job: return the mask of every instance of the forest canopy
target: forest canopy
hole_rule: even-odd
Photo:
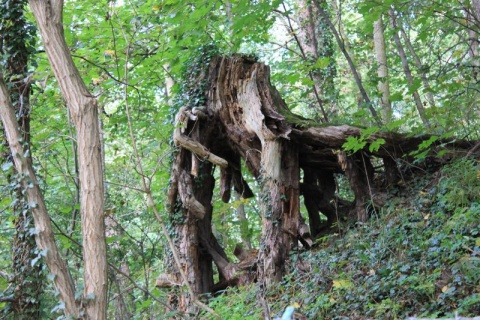
[[[431,190],[430,205],[446,200],[418,222],[433,223],[436,212],[464,222],[463,245],[448,247],[477,270],[480,241],[473,225],[479,221],[477,178],[479,152],[480,0],[288,1],[170,1],[122,1],[0,0],[0,114],[2,118],[0,192],[0,305],[5,318],[55,318],[60,315],[74,318],[97,319],[178,318],[226,318],[219,295],[228,288],[253,286],[252,319],[275,316],[269,305],[284,309],[291,301],[276,306],[272,293],[282,284],[286,291],[299,283],[284,280],[306,268],[300,256],[320,247],[325,240],[344,238],[348,229],[364,232],[370,218],[388,216],[389,208],[412,190]],[[342,299],[332,295],[352,285],[334,278],[330,288],[317,278],[318,308],[303,306],[313,320]],[[445,270],[435,273],[436,287],[428,298],[433,301],[452,288]],[[456,167],[473,178],[449,191],[441,178],[453,176]],[[478,277],[464,278],[466,301],[479,302]],[[444,315],[455,310],[455,304],[444,301],[438,314],[423,305],[425,315]],[[366,267],[362,279],[382,273],[373,266]],[[419,312],[421,306],[405,301],[405,310]],[[390,299],[381,295],[364,304],[373,305]],[[399,302],[394,316],[406,316]],[[471,316],[480,310],[464,308]],[[373,317],[359,311],[358,318]]]

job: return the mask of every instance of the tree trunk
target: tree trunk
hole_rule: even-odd
[[[243,203],[239,203],[237,209],[236,207],[237,217],[240,223],[240,235],[242,242],[242,244],[245,249],[250,251],[252,249],[251,238],[248,221],[245,211],[245,207]],[[242,198],[240,194],[235,191],[235,195],[236,201],[241,202]]]
[[[374,120],[375,120],[376,124],[380,126],[382,122],[378,114],[373,106],[371,101],[364,87],[359,74],[353,60],[348,52],[344,41],[341,37],[339,33],[331,21],[329,15],[323,7],[319,0],[313,0],[320,16],[323,20],[328,26],[334,35],[338,45],[345,58],[347,61],[363,100],[363,103],[367,106],[371,113]]]
[[[376,58],[378,66],[377,72],[379,79],[378,85],[378,89],[382,96],[380,100],[382,107],[383,122],[387,124],[391,122],[392,114],[392,110],[390,100],[390,95],[388,73],[387,59],[386,55],[384,33],[382,15],[378,20],[374,22],[374,29],[373,33],[374,39],[374,46]]]
[[[111,289],[115,294],[113,298],[110,299],[110,303],[114,310],[115,320],[128,320],[132,318],[131,307],[133,304],[132,298],[133,294],[133,289],[129,287],[128,279],[125,275],[130,275],[130,272],[128,264],[125,258],[115,263],[120,266],[117,268],[123,273],[110,273],[111,284],[117,287],[115,291]],[[119,226],[117,221],[115,220],[114,213],[110,213],[105,220],[107,237],[118,237],[123,236],[123,231]],[[110,250],[118,250],[121,248],[117,242],[110,245]]]
[[[172,225],[174,226],[177,237],[176,243],[179,254],[180,262],[195,296],[181,295],[170,307],[193,312],[193,302],[200,294],[210,292],[213,287],[213,260],[217,266],[222,279],[231,279],[234,273],[230,266],[225,254],[212,233],[211,225],[212,215],[212,199],[215,180],[212,175],[212,164],[204,160],[199,160],[198,155],[202,154],[203,158],[221,164],[226,161],[208,152],[212,140],[215,136],[212,132],[214,126],[206,121],[199,122],[190,120],[188,115],[183,108],[176,117],[176,131],[174,138],[175,143],[181,144],[188,149],[192,148],[197,151],[197,155],[185,149],[181,149],[178,154],[172,170],[172,179],[168,195],[168,199]],[[175,283],[181,283],[183,279],[175,268],[171,268],[172,275],[161,275],[165,277],[171,277]],[[183,204],[183,208],[177,205],[178,200]]]
[[[310,231],[313,238],[330,231],[329,228],[341,217],[345,216],[346,212],[345,212],[339,208],[335,198],[336,182],[332,171],[318,169],[313,167],[303,167],[304,176],[301,186],[301,192],[303,195],[305,207],[307,208],[309,219]],[[319,214],[322,213],[327,219],[322,221]]]
[[[44,258],[48,268],[53,277],[54,284],[59,293],[59,299],[65,303],[65,312],[66,316],[79,317],[79,312],[75,300],[75,290],[72,278],[65,263],[62,259],[59,251],[54,239],[53,232],[43,197],[34,173],[30,157],[26,157],[21,144],[21,136],[15,116],[8,94],[7,90],[3,82],[3,75],[0,76],[0,114],[17,172],[23,176],[22,183],[35,223],[37,247],[45,253]]]
[[[16,186],[12,193],[15,200],[12,208],[14,220],[15,232],[12,245],[13,271],[11,287],[13,292],[14,300],[11,305],[15,319],[35,319],[40,317],[41,309],[41,296],[44,279],[42,272],[44,265],[42,260],[36,262],[37,251],[34,234],[29,230],[33,227],[33,217],[26,198],[23,193],[22,185],[14,182],[18,177],[18,172],[14,169],[14,174],[7,177],[11,186]],[[5,65],[6,79],[15,113],[19,121],[19,127],[22,138],[24,150],[30,154],[30,76],[28,69],[29,49],[27,44],[33,34],[26,32],[32,24],[27,22],[24,13],[26,1],[19,1],[8,3],[2,0],[0,12],[2,19],[0,23],[0,54],[7,58]],[[11,153],[5,157],[5,161],[13,161]]]
[[[471,7],[465,10],[465,14],[468,28],[467,32],[468,36],[467,42],[468,46],[468,53],[471,59],[473,68],[473,74],[475,79],[480,72],[480,49],[479,51],[480,43],[479,37],[480,29],[480,0],[471,0]]]
[[[417,70],[422,80],[423,85],[425,89],[427,97],[430,107],[435,108],[435,101],[427,76],[425,68],[415,50],[403,26],[400,26],[400,31],[407,47],[414,60]]]
[[[418,90],[413,90],[414,84],[414,80],[407,58],[405,51],[399,37],[398,32],[398,25],[397,27],[395,12],[390,8],[389,14],[391,25],[394,31],[393,35],[395,42],[402,64],[403,69],[408,82],[409,89],[412,93],[416,106],[418,112],[421,119],[423,123],[426,127],[430,127],[430,124],[425,112],[425,109],[421,100]]]
[[[329,120],[328,113],[331,113],[335,110],[331,104],[327,109],[325,105],[332,102],[335,89],[333,81],[336,73],[335,62],[333,56],[333,45],[330,38],[331,32],[326,23],[320,19],[316,8],[311,1],[301,0],[296,0],[297,9],[295,14],[298,18],[298,30],[289,30],[289,32],[298,34],[296,38],[303,60],[311,65],[315,65],[319,59],[328,59],[328,65],[322,68],[316,68],[309,72],[309,76],[313,82],[313,94],[318,106],[318,110],[322,113],[323,121],[328,122]],[[321,0],[320,6],[325,6],[325,1]]]
[[[59,0],[42,1],[38,0],[30,0],[30,6],[37,22],[49,61],[72,116],[77,132],[81,193],[81,208],[83,243],[84,273],[84,295],[87,318],[92,319],[105,319],[107,303],[107,266],[104,215],[104,190],[101,154],[100,133],[97,103],[96,99],[89,93],[74,64],[65,41],[62,22],[63,1]]]
[[[366,154],[361,152],[351,155],[347,155],[344,153],[340,154],[339,159],[340,164],[348,177],[350,182],[350,185],[355,195],[355,203],[353,211],[357,217],[358,221],[365,222],[368,218],[368,201],[373,202],[373,175],[374,173],[372,164]]]

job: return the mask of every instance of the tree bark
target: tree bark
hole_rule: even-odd
[[[301,186],[301,192],[303,195],[305,207],[307,208],[311,235],[314,238],[326,231],[337,221],[339,217],[346,215],[342,210],[339,210],[335,197],[336,185],[335,179],[332,171],[324,170],[313,167],[303,167],[304,177]],[[322,221],[319,214],[322,213],[327,219]]]
[[[412,93],[416,106],[417,110],[422,121],[425,126],[430,127],[430,123],[426,115],[424,107],[417,89],[412,91],[414,84],[414,80],[407,58],[406,54],[398,34],[398,25],[397,27],[395,12],[390,8],[389,14],[391,25],[394,31],[393,35],[398,52],[401,60],[405,75],[407,79],[409,88]]]
[[[378,85],[378,89],[381,94],[381,102],[382,108],[383,122],[387,124],[390,123],[392,116],[392,111],[390,99],[390,94],[388,74],[388,70],[386,52],[385,47],[384,30],[383,26],[382,15],[378,20],[374,22],[374,29],[373,33],[374,39],[374,46],[375,52],[378,68],[377,72],[379,79]]]
[[[468,27],[469,27],[467,31],[468,37],[467,41],[468,47],[468,53],[471,59],[473,67],[473,74],[475,79],[480,72],[479,67],[480,69],[480,49],[479,51],[480,43],[479,36],[480,30],[480,0],[471,0],[471,8],[464,8]]]
[[[322,114],[324,122],[328,122],[329,118],[328,113],[332,113],[334,109],[332,105],[328,106],[327,104],[332,103],[332,97],[335,90],[333,80],[336,72],[335,63],[333,56],[333,45],[329,37],[331,32],[325,22],[319,19],[316,7],[311,1],[301,0],[296,0],[298,23],[299,26],[296,32],[291,26],[289,32],[298,34],[295,38],[297,41],[304,61],[313,65],[320,59],[328,59],[329,61],[326,67],[319,69],[314,69],[308,73],[313,82],[313,93],[319,110]],[[325,5],[325,1],[322,0],[320,5]]]
[[[14,169],[14,174],[7,176],[8,182],[15,187],[12,193],[15,200],[12,208],[15,230],[12,247],[13,271],[10,287],[13,293],[14,300],[11,304],[15,319],[35,319],[40,317],[41,311],[41,296],[45,278],[41,272],[44,266],[43,260],[37,261],[38,249],[35,242],[35,236],[30,230],[33,226],[33,217],[26,198],[24,194],[22,185],[17,183],[18,172]],[[27,21],[24,15],[26,0],[8,3],[1,0],[0,9],[2,20],[0,24],[0,52],[6,59],[5,64],[6,80],[14,110],[19,123],[19,127],[25,152],[30,154],[30,107],[31,75],[28,71],[28,63],[31,51],[27,44],[33,34],[25,31],[31,27],[31,23]],[[11,153],[5,156],[5,161],[14,161]],[[8,143],[4,142],[7,148]]]
[[[350,185],[355,195],[355,204],[352,212],[357,216],[358,221],[363,222],[367,221],[369,214],[367,207],[369,207],[367,203],[370,199],[371,203],[370,208],[373,207],[373,177],[374,171],[370,159],[362,152],[351,155],[348,155],[344,153],[340,154],[339,159],[340,164],[345,173],[349,177]]]
[[[403,26],[400,26],[400,31],[407,47],[414,60],[417,70],[422,80],[423,85],[425,89],[427,97],[430,107],[435,108],[435,101],[427,76],[425,68],[415,50]]]
[[[55,242],[53,232],[43,196],[37,182],[33,169],[30,158],[25,156],[21,142],[21,134],[18,129],[18,125],[3,79],[3,75],[0,76],[0,114],[17,172],[23,176],[22,185],[25,191],[34,220],[37,234],[36,239],[37,246],[45,254],[44,258],[48,268],[53,277],[54,284],[59,293],[59,299],[65,303],[65,316],[79,317],[79,312],[75,300],[75,290],[72,278]]]
[[[84,295],[86,312],[88,319],[105,319],[107,303],[107,266],[104,215],[104,188],[101,155],[100,132],[98,117],[97,101],[88,91],[74,64],[65,40],[62,22],[63,0],[42,1],[38,0],[29,0],[30,6],[37,22],[49,61],[72,116],[77,133],[81,192],[81,206],[84,266]]]

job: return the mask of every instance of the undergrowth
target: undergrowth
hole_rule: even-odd
[[[435,317],[453,317],[456,311],[463,316],[480,316],[480,172],[477,162],[470,160],[457,160],[431,176],[416,177],[401,189],[392,190],[396,195],[392,201],[366,223],[351,230],[341,237],[333,236],[324,239],[316,250],[294,253],[290,256],[290,272],[281,283],[269,289],[266,297],[273,315],[279,315],[286,306],[296,303],[300,305],[298,312],[308,319],[404,319],[408,316]],[[262,309],[258,302],[256,284],[249,287],[230,289],[209,303],[224,319],[262,319]]]

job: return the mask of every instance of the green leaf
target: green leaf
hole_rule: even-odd
[[[373,126],[362,130],[362,136],[366,136],[367,137],[374,133],[378,132],[380,128]]]
[[[397,120],[390,123],[386,125],[386,129],[389,131],[397,131],[401,126],[405,124],[407,120],[406,118],[402,118],[402,119]]]
[[[313,66],[312,69],[324,69],[328,67],[330,63],[331,59],[328,57],[319,58]]]
[[[439,136],[431,136],[429,139],[424,141],[418,146],[418,150],[423,150],[430,147],[433,143],[439,139]]]
[[[422,84],[422,80],[418,78],[416,78],[415,80],[414,78],[414,82],[411,87],[410,85],[409,88],[408,93],[412,94],[420,88]]]
[[[369,150],[370,152],[374,152],[378,151],[381,146],[387,142],[382,138],[378,138],[369,145]]]
[[[350,151],[354,153],[362,149],[366,146],[367,142],[360,137],[361,138],[355,137],[348,137],[342,147],[345,151]]]
[[[393,94],[390,97],[390,101],[394,102],[397,101],[402,101],[403,99],[403,94],[401,92],[397,92]]]

